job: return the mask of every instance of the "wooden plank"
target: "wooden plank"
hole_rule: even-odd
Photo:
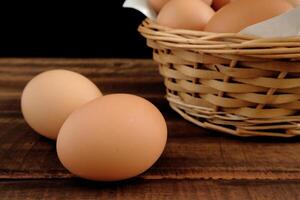
[[[153,181],[137,179],[123,182],[111,183],[99,183],[73,179],[67,180],[35,180],[13,181],[0,181],[0,197],[2,200],[45,199],[98,199],[104,200],[109,199],[124,200],[128,199],[133,200],[138,200],[142,199],[146,200],[155,199],[168,200],[191,199],[230,200],[252,200],[256,199],[263,200],[295,200],[299,199],[300,193],[300,181],[293,180],[289,181],[240,181],[236,180],[224,181],[202,180],[167,180]]]
[[[300,177],[300,143],[295,142],[291,143],[279,141],[275,142],[243,140],[231,137],[223,137],[222,135],[212,134],[187,122],[180,119],[168,122],[169,130],[170,135],[166,149],[162,157],[149,171],[141,176],[146,179],[159,179],[168,178],[177,179],[218,178],[229,179],[235,178],[242,179],[294,179]],[[46,178],[44,177],[59,178],[72,177],[61,165],[58,160],[56,155],[54,142],[39,136],[31,130],[21,118],[0,118],[0,178],[13,178],[17,179],[32,178]]]

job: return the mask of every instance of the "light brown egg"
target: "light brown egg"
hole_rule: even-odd
[[[169,0],[148,0],[148,2],[151,8],[153,8],[158,14],[159,12],[168,1],[171,1]],[[214,0],[201,0],[210,6],[211,4],[212,6],[212,1]]]
[[[300,0],[286,0],[289,2],[295,7],[299,6],[300,4]]]
[[[156,10],[157,14],[161,9],[169,0],[148,0],[148,3],[150,7],[154,9],[155,12]]]
[[[214,0],[201,0],[204,2],[208,5],[211,6],[213,1]]]
[[[166,143],[167,137],[167,128],[166,123],[162,115],[156,107],[148,101],[140,97],[126,94],[114,94],[99,98],[85,105],[72,113],[61,128],[57,141],[57,150],[58,156],[63,165],[71,172],[80,177],[92,180],[101,181],[113,181],[127,179],[138,175],[150,168],[157,160],[162,153]]]
[[[35,131],[44,136],[52,139],[56,139],[60,128],[71,112],[88,102],[102,95],[99,89],[89,80],[85,77],[75,72],[64,70],[51,70],[40,74],[35,77],[26,85],[21,98],[21,107],[23,115],[26,121]]]
[[[212,8],[217,11],[218,10],[227,4],[233,1],[234,0],[213,0],[212,4]]]
[[[232,33],[236,33],[251,25],[261,22],[276,16],[293,9],[293,6],[285,0],[238,0],[226,5],[217,12],[206,25],[205,31],[211,32]]]
[[[202,30],[210,19],[214,14],[213,9],[201,0],[171,0],[163,7],[159,14],[157,18],[157,23],[161,25],[173,28],[179,29]]]

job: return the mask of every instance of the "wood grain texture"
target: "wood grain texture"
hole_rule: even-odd
[[[184,133],[170,133],[170,135],[166,149],[160,160],[149,170],[141,176],[146,179],[165,179],[169,178],[176,179],[196,179],[200,178],[229,179],[294,179],[300,177],[300,164],[299,143],[278,142],[274,143],[268,142],[242,141],[232,138],[212,136],[203,132],[198,136],[197,128],[193,127],[190,133],[185,136]],[[38,135],[31,130],[22,119],[10,119],[7,123],[1,122],[0,143],[1,147],[0,156],[0,178],[12,178],[16,179],[39,178],[64,178],[73,176],[62,167],[57,158],[55,148],[55,142],[44,138]],[[186,126],[174,124],[180,129],[186,129],[191,125],[187,122]],[[172,126],[173,122],[168,122],[169,126]],[[10,125],[14,122],[14,126]]]
[[[192,199],[199,197],[206,199],[235,199],[233,197],[244,197],[238,199],[297,199],[300,185],[300,138],[285,139],[263,138],[240,138],[228,136],[200,128],[184,120],[169,108],[168,104],[164,97],[165,93],[162,80],[158,73],[156,65],[151,60],[95,59],[2,59],[0,61],[0,199],[51,199],[51,195],[55,194],[53,199],[81,198],[92,199],[108,199],[112,197],[119,199]],[[150,169],[136,179],[121,183],[109,184],[94,183],[76,179],[60,164],[55,151],[55,142],[42,137],[35,133],[25,122],[20,111],[20,98],[22,90],[27,82],[34,76],[42,71],[61,68],[78,72],[88,77],[100,87],[104,94],[124,92],[143,96],[155,104],[161,111],[167,120],[169,135],[166,149],[159,161]]]
[[[221,200],[230,200],[234,199],[245,200],[295,200],[299,199],[300,193],[300,182],[292,180],[290,181],[246,181],[232,180],[228,181],[198,180],[176,180],[170,181],[166,180],[154,181],[137,179],[124,182],[110,183],[98,183],[79,180],[70,180],[46,180],[4,181],[0,182],[1,200],[47,199],[59,199],[63,200],[68,199],[76,200],[83,199],[94,199],[109,200],[113,199],[120,200],[151,200],[155,199],[166,200],[181,200],[179,199],[192,200],[200,199],[203,200],[212,200],[216,199]]]

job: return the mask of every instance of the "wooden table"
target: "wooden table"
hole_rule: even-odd
[[[37,199],[167,199],[173,200],[178,199],[241,199],[300,199],[300,147],[299,138],[288,139],[256,138],[244,139],[225,135],[202,129],[184,120],[169,108],[168,104],[164,97],[164,90],[162,79],[158,74],[156,65],[151,60],[85,59],[25,59],[1,58],[0,63],[0,200]],[[122,92],[123,93],[131,93],[145,97],[156,105],[161,111],[167,120],[169,135],[167,146],[164,153],[157,163],[148,171],[136,178],[127,181],[112,183],[89,182],[75,177],[63,168],[57,157],[55,149],[55,142],[44,138],[35,133],[23,120],[20,110],[20,95],[26,83],[34,76],[40,72],[56,68],[62,68],[76,71],[88,77],[99,86],[105,94]]]

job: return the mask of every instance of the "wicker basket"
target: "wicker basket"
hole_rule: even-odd
[[[139,31],[147,40],[147,45],[154,49],[153,54],[154,60],[159,63],[159,71],[164,78],[164,82],[167,89],[167,98],[172,108],[184,118],[202,127],[211,129],[238,136],[265,136],[288,137],[300,135],[300,37],[273,39],[265,39],[238,34],[210,33],[206,32],[172,29],[160,26],[147,18],[139,27]]]

